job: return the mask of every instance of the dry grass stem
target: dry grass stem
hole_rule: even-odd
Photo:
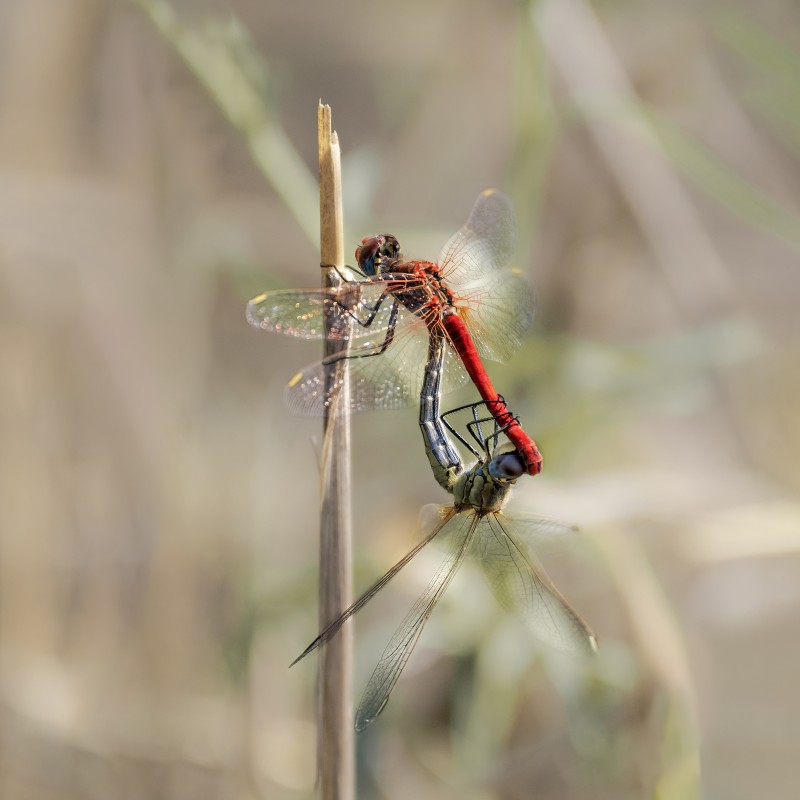
[[[348,413],[336,413],[339,407],[348,408],[348,386],[345,378],[333,407],[325,420],[322,472],[322,496],[320,530],[319,621],[323,628],[350,604],[351,593],[350,427]],[[318,711],[318,745],[321,797],[325,800],[345,800],[354,797],[354,734],[351,717],[352,627],[348,622],[336,638],[322,647],[320,667],[320,693]],[[335,286],[340,277],[332,267],[344,265],[343,230],[340,154],[337,135],[332,131],[330,106],[319,104],[318,115],[320,190],[320,219],[322,279],[325,286]],[[338,381],[348,367],[345,359],[331,366],[327,381]],[[331,341],[325,343],[325,355],[332,355],[347,347],[347,342]]]

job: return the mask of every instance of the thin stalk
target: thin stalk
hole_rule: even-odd
[[[350,437],[349,414],[336,411],[348,407],[347,359],[339,359],[329,368],[328,383],[335,382],[340,386],[335,402],[324,419],[324,442],[322,464],[320,539],[319,620],[321,630],[337,618],[351,603],[351,520]],[[325,800],[351,800],[354,796],[354,731],[352,721],[352,626],[347,622],[337,636],[323,646],[320,661],[320,691],[318,709],[318,759],[321,797]],[[337,133],[332,131],[330,106],[320,104],[318,110],[321,260],[323,286],[336,286],[341,278],[332,267],[344,267],[343,223],[340,156]],[[347,347],[347,342],[325,340],[325,356],[337,354]],[[325,321],[326,329],[336,321],[328,317]]]

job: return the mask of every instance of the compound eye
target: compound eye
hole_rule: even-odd
[[[380,237],[364,238],[361,246],[356,249],[356,259],[359,269],[366,275],[376,275],[376,259],[379,253],[382,243]]]
[[[511,452],[502,454],[491,459],[488,466],[489,474],[494,478],[508,481],[515,480],[525,473],[525,465],[521,457],[515,452]]]

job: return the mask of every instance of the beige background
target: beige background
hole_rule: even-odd
[[[800,557],[800,373],[798,369],[800,82],[797,6],[793,3],[556,3],[175,3],[184,37],[161,36],[151,18],[134,4],[99,0],[5,0],[0,13],[0,793],[5,798],[305,798],[313,795],[313,661],[285,669],[316,632],[317,421],[290,419],[281,406],[282,385],[318,348],[252,331],[242,315],[247,297],[270,287],[316,284],[316,100],[330,102],[342,145],[349,254],[361,236],[391,229],[413,256],[432,258],[487,184],[508,190],[517,203],[521,233],[518,263],[536,286],[538,309],[534,332],[510,365],[489,365],[492,377],[543,447],[547,473],[518,487],[515,508],[579,522],[588,550],[560,571],[559,585],[591,622],[602,644],[595,664],[574,664],[540,649],[494,605],[477,576],[467,574],[449,590],[381,719],[359,739],[360,798],[626,798],[694,796],[698,748],[707,798],[795,798],[798,784]],[[365,587],[415,542],[415,517],[423,503],[447,500],[429,476],[411,410],[354,419],[356,586]],[[423,563],[358,622],[356,693],[425,577]],[[231,104],[245,75],[258,90],[240,104],[249,134],[270,133],[260,170],[241,129],[231,126],[184,61],[190,55]]]

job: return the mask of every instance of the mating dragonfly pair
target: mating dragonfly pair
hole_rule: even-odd
[[[567,653],[592,653],[597,647],[591,631],[549,580],[534,554],[537,540],[551,540],[570,526],[539,519],[512,519],[501,513],[512,486],[522,474],[539,474],[542,461],[538,448],[492,384],[480,359],[505,360],[519,347],[533,317],[533,297],[525,280],[508,267],[516,241],[516,223],[510,199],[493,189],[480,194],[466,223],[444,246],[438,263],[402,260],[398,241],[391,233],[364,239],[355,254],[361,280],[344,280],[337,288],[270,291],[249,301],[246,317],[256,327],[292,336],[349,341],[350,349],[304,369],[288,385],[285,399],[291,411],[304,414],[391,408],[419,403],[419,421],[426,453],[437,482],[454,497],[452,506],[432,507],[433,527],[419,543],[321,633],[292,664],[306,656],[330,638],[434,538],[446,543],[446,555],[428,587],[398,628],[373,672],[356,714],[356,729],[363,730],[381,712],[432,611],[468,554],[476,555],[494,593],[503,606],[517,615],[537,638]],[[483,400],[442,414],[440,396],[470,378]],[[339,359],[348,359],[349,405],[340,408],[336,382],[330,380],[331,366]],[[478,459],[473,466],[464,466],[458,444]],[[465,434],[453,422],[459,413],[469,415]],[[498,446],[502,434],[511,445]],[[322,321],[333,319],[326,332]]]

